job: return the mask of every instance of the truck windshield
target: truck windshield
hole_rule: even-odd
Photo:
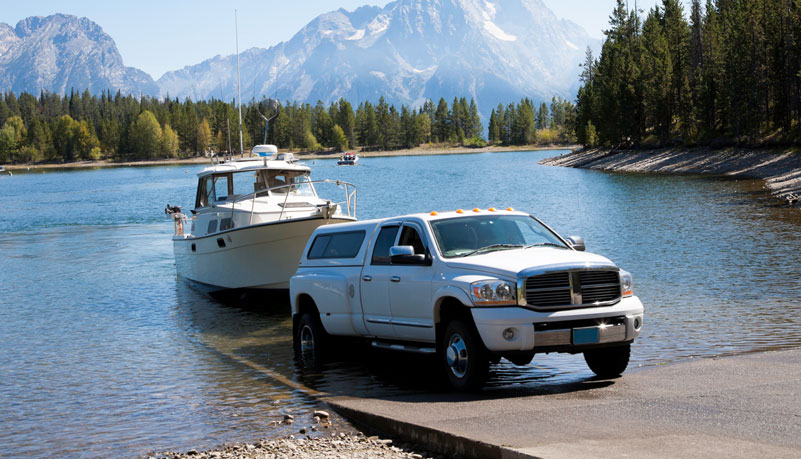
[[[483,216],[459,217],[434,221],[430,223],[438,245],[444,257],[461,257],[498,250],[506,250],[516,248],[525,248],[541,246],[546,247],[568,248],[565,244],[547,228],[531,217],[520,215],[489,215]]]

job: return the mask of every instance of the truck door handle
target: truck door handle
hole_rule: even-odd
[[[399,276],[392,276],[390,280],[393,282],[400,282],[400,280],[401,280]]]
[[[366,275],[362,277],[362,279],[363,281],[368,282],[372,280],[372,277],[368,275]]]

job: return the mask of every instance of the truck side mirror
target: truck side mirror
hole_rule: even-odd
[[[394,246],[390,248],[390,258],[392,264],[405,265],[427,265],[427,257],[423,254],[415,254],[413,246]]]
[[[573,249],[579,251],[585,251],[586,249],[585,243],[582,237],[576,236],[571,236],[566,239]]]

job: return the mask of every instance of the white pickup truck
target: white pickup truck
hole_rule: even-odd
[[[455,389],[473,389],[483,386],[491,362],[496,363],[502,357],[518,365],[527,365],[536,353],[562,352],[582,353],[591,370],[604,379],[619,376],[628,366],[631,342],[639,335],[643,322],[643,305],[632,291],[632,277],[605,257],[585,252],[582,238],[563,238],[539,220],[521,211],[488,209],[484,210],[437,212],[322,226],[312,234],[290,284],[294,345],[297,356],[302,360],[317,359],[328,346],[330,335],[370,338],[374,347],[436,355],[447,378]]]

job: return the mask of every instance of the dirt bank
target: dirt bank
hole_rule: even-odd
[[[775,196],[797,206],[801,195],[801,152],[788,149],[766,149],[762,150],[733,148],[720,150],[714,150],[707,148],[670,148],[654,150],[621,150],[595,149],[575,152],[543,160],[541,164],[556,166],[583,168],[602,170],[676,174],[707,174],[740,177],[746,179],[760,179],[766,181],[766,187]]]

